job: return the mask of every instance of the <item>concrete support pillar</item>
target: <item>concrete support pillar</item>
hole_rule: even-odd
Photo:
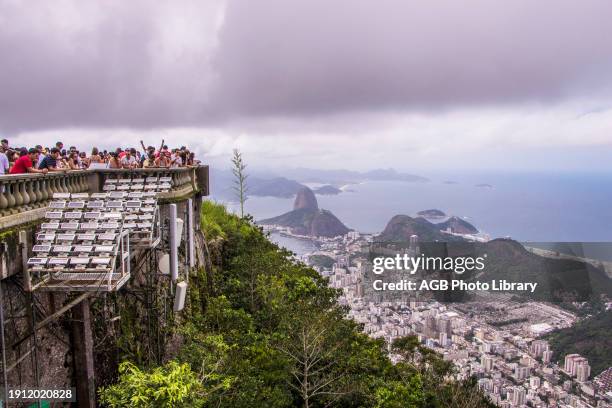
[[[180,241],[180,237],[177,236],[177,204],[169,204],[169,235],[170,257],[170,271],[172,282],[175,283],[178,278],[178,245]]]
[[[76,406],[80,408],[92,408],[96,406],[96,393],[94,377],[93,344],[89,298],[84,300],[73,307],[72,312],[73,321],[72,326],[73,353],[74,365],[74,374],[76,385],[76,389],[77,401]]]
[[[201,195],[208,196],[210,191],[209,178],[209,168],[206,164],[205,166],[199,166],[196,170],[196,174],[197,184],[201,191]]]
[[[104,181],[104,176],[100,173],[96,171],[92,171],[87,174],[87,184],[89,193],[94,193],[101,192]]]

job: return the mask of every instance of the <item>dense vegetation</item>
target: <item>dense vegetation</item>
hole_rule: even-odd
[[[578,353],[587,358],[591,367],[592,376],[595,376],[612,365],[612,337],[609,330],[612,326],[612,310],[607,310],[581,321],[569,328],[558,330],[550,334],[547,338],[550,342],[551,347],[554,353],[554,358],[558,360],[562,366],[565,355],[574,353]]]
[[[311,255],[309,258],[309,263],[312,265],[320,267],[327,269],[331,269],[334,263],[336,262],[334,258],[324,255],[319,254],[317,255]]]
[[[202,212],[202,229],[206,237],[209,263],[190,283],[188,308],[182,312],[182,323],[176,326],[182,342],[174,357],[164,365],[151,368],[139,367],[133,361],[120,364],[118,382],[100,390],[101,403],[111,407],[325,407],[490,407],[472,381],[454,382],[449,380],[453,365],[419,344],[415,337],[401,338],[391,346],[401,362],[393,365],[388,357],[385,341],[372,339],[362,333],[358,324],[345,318],[346,310],[337,304],[338,291],[327,286],[327,282],[312,269],[291,259],[291,254],[271,243],[252,221],[228,214],[222,206],[205,201]]]

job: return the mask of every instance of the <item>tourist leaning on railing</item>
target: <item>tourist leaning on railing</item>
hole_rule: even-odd
[[[121,159],[120,163],[123,168],[127,168],[132,169],[138,167],[138,160],[136,156],[136,149],[132,148],[128,150],[127,150]]]
[[[10,148],[8,140],[3,138],[0,142],[0,175],[8,173],[14,174],[31,173],[40,173],[101,168],[121,169],[154,168],[179,168],[198,164],[200,160],[195,160],[194,153],[189,151],[185,146],[179,148],[169,149],[167,145],[162,145],[159,150],[152,146],[146,147],[141,141],[142,152],[132,148],[118,148],[114,151],[99,151],[97,147],[92,148],[89,158],[85,151],[81,151],[75,146],[70,146],[68,150],[63,149],[64,145],[60,140],[51,148],[45,148],[40,144],[31,149],[23,148]]]
[[[89,164],[94,163],[102,163],[104,162],[101,156],[100,155],[97,147],[93,147],[92,150],[89,160]]]
[[[76,149],[72,151],[71,151],[68,157],[67,163],[70,170],[80,170],[80,161],[78,153],[77,154]]]
[[[23,151],[21,152],[21,156],[16,160],[14,164],[10,170],[10,174],[18,174],[37,173],[41,173],[46,174],[48,170],[46,169],[36,169],[32,164],[37,161],[39,152],[34,148],[30,148],[29,150]]]
[[[170,154],[169,152],[163,153],[165,152],[160,152],[159,156],[155,159],[155,167],[159,167],[166,168],[170,167],[171,162],[170,158]]]
[[[58,160],[60,160],[60,150],[55,147],[50,150],[49,154],[45,156],[42,160],[39,161],[38,169],[46,169],[50,172],[65,171],[65,169],[58,168]]]
[[[145,168],[155,167],[155,158],[154,153],[149,153],[147,159],[146,157],[142,163],[142,167]]]
[[[119,161],[118,156],[116,152],[109,152],[108,168],[115,169],[121,168],[121,165]]]

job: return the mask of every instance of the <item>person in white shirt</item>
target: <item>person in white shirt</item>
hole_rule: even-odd
[[[137,167],[138,162],[136,156],[136,150],[133,148],[126,152],[126,153],[121,159],[120,163],[123,168],[133,168]]]
[[[4,174],[8,173],[9,167],[10,167],[8,158],[6,154],[5,153],[4,147],[0,147],[0,174]]]
[[[182,166],[183,164],[182,159],[178,150],[174,150],[171,156],[171,163],[170,167],[173,168],[177,168]]]

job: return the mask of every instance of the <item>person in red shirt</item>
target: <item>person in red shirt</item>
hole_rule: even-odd
[[[14,164],[10,170],[10,174],[42,173],[45,174],[47,173],[47,169],[37,169],[33,167],[33,162],[37,162],[38,156],[39,153],[37,149],[31,148],[27,153],[22,155],[16,160]]]

